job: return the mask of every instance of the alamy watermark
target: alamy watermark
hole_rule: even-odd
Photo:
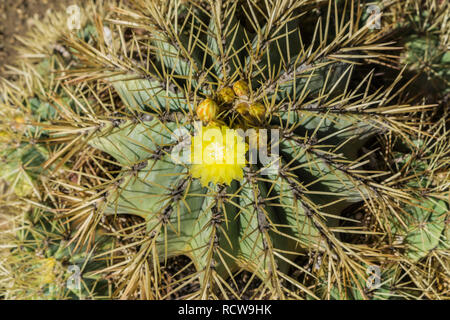
[[[366,280],[366,285],[367,289],[371,290],[375,290],[381,287],[381,268],[375,265],[371,265],[366,269],[366,273],[368,276]]]
[[[81,291],[81,270],[79,266],[75,265],[71,265],[68,267],[68,271],[70,274],[66,282],[66,287],[71,290]]]
[[[75,5],[70,5],[72,6],[67,7],[66,11],[67,15],[68,13],[67,26],[70,31],[76,30],[80,30],[81,28],[81,10],[79,6]]]
[[[376,5],[372,4],[374,5],[369,5],[366,10],[366,11],[369,15],[369,17],[367,23],[368,27],[370,30],[377,29],[381,29],[381,22],[382,12],[380,6]]]

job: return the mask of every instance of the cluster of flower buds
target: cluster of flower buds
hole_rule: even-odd
[[[242,79],[233,84],[232,88],[230,87],[223,87],[217,94],[217,101],[222,104],[230,104],[236,101],[235,110],[245,118],[250,118],[254,120],[263,121],[266,111],[265,106],[259,102],[249,102],[249,95],[250,92],[248,83]],[[217,102],[210,98],[207,98],[198,105],[196,109],[196,114],[201,121],[208,123],[215,121],[219,111],[219,106]]]

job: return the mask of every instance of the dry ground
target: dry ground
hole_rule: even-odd
[[[60,9],[71,4],[74,1],[68,0],[0,0],[0,76],[4,69],[5,65],[13,62],[16,57],[15,52],[15,47],[19,44],[15,36],[24,34],[29,28],[32,28],[32,18],[42,18],[49,9]]]

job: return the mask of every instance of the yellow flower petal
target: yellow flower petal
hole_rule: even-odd
[[[225,184],[230,185],[232,180],[242,180],[243,176],[243,169],[245,166],[245,152],[249,149],[243,138],[238,135],[236,131],[224,126],[212,125],[202,129],[202,136],[193,139],[192,154],[193,159],[201,159],[200,163],[193,163],[190,169],[191,175],[195,178],[200,179],[202,185],[206,187],[209,183],[218,184]],[[201,157],[194,155],[195,150],[202,153]]]

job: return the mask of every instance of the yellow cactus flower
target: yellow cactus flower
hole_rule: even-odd
[[[235,94],[232,88],[229,87],[225,87],[218,92],[218,97],[221,102],[228,103],[232,103],[235,98]]]
[[[235,82],[233,86],[233,89],[236,95],[239,96],[247,96],[249,93],[249,87],[247,83],[243,80],[238,80],[240,81]]]
[[[232,180],[237,180],[239,181],[243,179],[243,169],[246,163],[245,158],[245,154],[248,149],[248,146],[243,138],[238,135],[236,130],[231,129],[226,126],[221,126],[211,125],[213,126],[203,127],[193,139],[192,148],[192,155],[190,172],[194,178],[199,178],[203,186],[207,186],[211,182],[215,184],[225,184],[230,185]]]
[[[197,115],[201,121],[205,122],[209,122],[213,120],[214,120],[218,113],[219,108],[217,103],[213,100],[208,98],[203,101],[197,106],[196,111]]]

